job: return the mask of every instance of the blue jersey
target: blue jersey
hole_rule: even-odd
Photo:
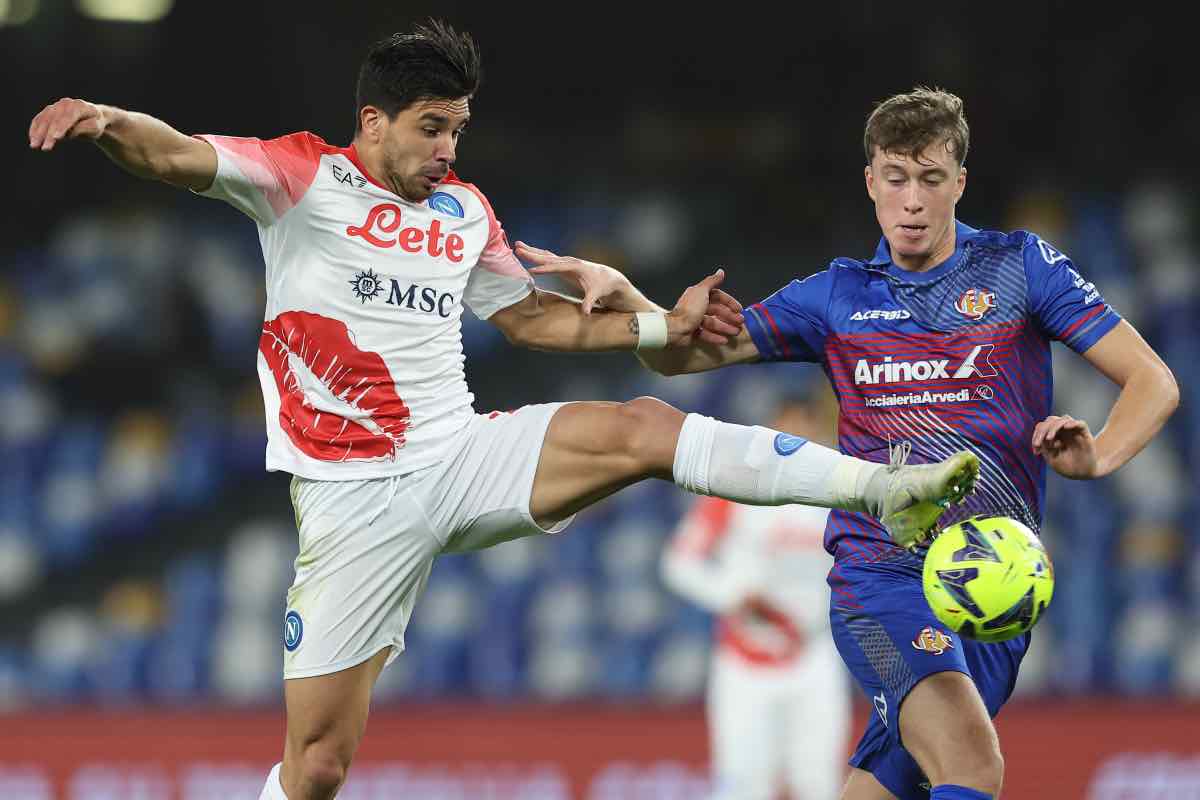
[[[887,462],[889,443],[911,442],[910,464],[936,462],[963,448],[975,452],[982,462],[975,493],[940,519],[942,527],[974,514],[999,513],[1021,520],[1036,531],[1040,528],[1045,487],[1045,462],[1030,450],[1033,427],[1052,412],[1051,340],[1058,340],[1082,354],[1121,320],[1065,255],[1033,233],[980,231],[956,222],[956,250],[949,260],[923,273],[906,272],[892,263],[886,239],[880,241],[875,257],[867,262],[836,258],[825,271],[792,283],[746,310],[746,325],[763,359],[822,363],[840,403],[839,444],[843,452],[866,460]],[[828,521],[824,544],[840,566],[889,557],[897,549],[882,526],[867,515],[835,510]]]

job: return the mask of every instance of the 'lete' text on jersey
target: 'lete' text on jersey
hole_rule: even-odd
[[[354,147],[336,148],[307,132],[269,140],[203,135],[217,150],[218,168],[213,185],[199,194],[224,200],[257,221],[266,269],[266,311],[257,360],[269,431],[266,466],[312,479],[351,480],[407,473],[440,461],[448,438],[464,428],[473,411],[463,369],[460,320],[464,303],[481,319],[521,300],[532,291],[532,279],[516,259],[487,200],[477,188],[450,174],[425,203],[410,203],[374,181],[360,164]]]
[[[824,271],[790,284],[746,311],[747,327],[763,359],[821,362],[840,402],[839,445],[844,453],[871,461],[887,463],[889,443],[911,442],[910,463],[931,463],[967,448],[981,457],[981,473],[974,493],[940,519],[943,526],[971,515],[990,513],[1009,515],[1038,530],[1041,524],[1046,463],[1030,451],[1033,427],[1052,412],[1051,339],[1060,341],[1082,354],[1121,320],[1066,256],[1034,234],[1022,231],[1009,234],[977,230],[956,222],[956,249],[951,259],[923,273],[905,272],[892,263],[886,239],[881,241],[875,257],[866,263],[839,257]],[[825,544],[839,564],[878,560],[898,550],[879,523],[865,515],[835,509],[827,524]]]

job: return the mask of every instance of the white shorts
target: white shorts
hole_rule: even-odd
[[[562,403],[526,406],[510,413],[477,414],[451,445],[443,462],[411,474],[367,480],[323,481],[294,477],[290,488],[301,544],[284,620],[284,678],[289,679],[329,674],[358,665],[389,646],[388,664],[404,649],[404,633],[415,604],[428,579],[435,557],[442,553],[471,551],[520,537],[560,531],[570,523],[569,517],[547,531],[533,520],[528,507],[547,425]]]

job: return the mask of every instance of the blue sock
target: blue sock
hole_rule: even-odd
[[[957,785],[942,784],[933,788],[929,800],[993,800],[993,796],[973,789]]]

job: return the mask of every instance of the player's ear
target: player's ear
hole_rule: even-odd
[[[965,167],[960,167],[959,173],[956,179],[957,184],[955,201],[957,202],[961,197],[965,190],[967,171]]]
[[[368,105],[360,109],[360,125],[363,135],[367,137],[368,141],[375,143],[382,141],[387,119],[386,115],[376,107]]]
[[[872,201],[876,201],[874,185],[874,179],[870,163],[864,167],[864,176],[868,195]]]

